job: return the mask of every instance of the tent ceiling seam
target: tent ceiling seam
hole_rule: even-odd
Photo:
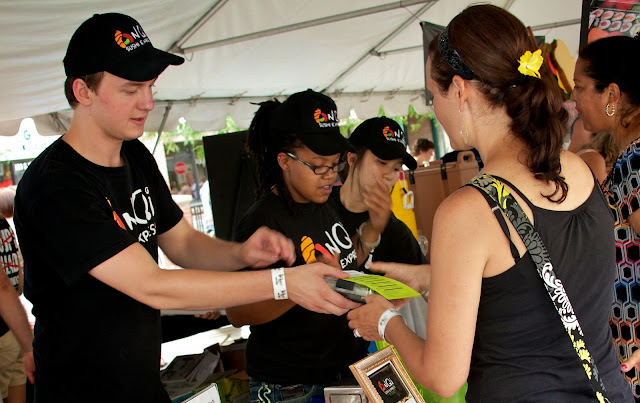
[[[165,126],[169,113],[172,108],[173,104],[173,102],[169,101],[165,108],[161,122],[158,129],[156,139],[152,150],[152,154],[155,154],[156,149],[159,142]]]
[[[349,12],[301,22],[288,25],[236,36],[187,47],[174,50],[182,54],[196,52],[208,49],[261,38],[302,29],[308,28],[349,19],[392,10],[398,8],[405,8],[409,6],[425,3],[434,3],[439,0],[406,0]]]
[[[223,97],[200,97],[196,99],[192,98],[176,100],[154,100],[154,104],[157,106],[163,106],[169,103],[176,104],[189,104],[193,106],[196,103],[219,102],[244,101],[261,100],[274,98],[291,95],[289,94],[283,94],[283,91],[276,94],[263,96],[245,96]],[[418,89],[410,90],[398,90],[396,89],[388,91],[374,91],[373,89],[357,92],[345,92],[337,89],[334,93],[340,96],[364,96],[379,95],[383,96],[410,95],[420,94],[424,92],[423,87]]]
[[[413,14],[411,17],[406,20],[395,29],[391,33],[363,55],[354,63],[336,77],[329,85],[324,88],[321,92],[326,92],[342,79],[354,70],[368,58],[372,55],[372,52],[377,52],[392,39],[409,26],[409,25],[415,18]],[[434,0],[420,8],[416,14],[418,16],[423,14],[435,4],[439,0]]]
[[[570,20],[560,21],[558,22],[538,25],[536,26],[531,26],[532,31],[546,30],[544,29],[556,28],[573,25],[577,25],[581,24],[581,20],[579,19],[574,19]]]
[[[176,53],[181,52],[181,48],[184,43],[189,39],[221,9],[229,0],[218,0],[214,5],[191,26],[184,34],[173,43],[169,49],[169,52]]]

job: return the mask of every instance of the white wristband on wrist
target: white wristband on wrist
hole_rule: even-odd
[[[391,318],[398,316],[403,317],[396,309],[388,308],[390,309],[385,310],[379,319],[378,326],[378,331],[380,338],[384,341],[386,341],[385,336],[384,338],[386,327]]]
[[[272,281],[273,285],[274,295],[275,300],[283,300],[288,299],[288,295],[285,278],[284,268],[277,268],[271,270]]]

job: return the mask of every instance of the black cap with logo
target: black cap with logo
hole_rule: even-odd
[[[407,152],[407,145],[404,132],[397,122],[389,118],[383,116],[366,120],[356,127],[356,128],[349,138],[349,142],[355,146],[364,146],[380,159],[388,161],[401,158],[404,164],[411,170],[417,169],[417,163],[414,157]]]
[[[94,14],[80,26],[71,37],[63,63],[67,77],[80,77],[104,71],[127,80],[140,82],[151,80],[157,77],[170,65],[180,65],[185,61],[182,57],[168,53],[153,47],[150,40],[138,22],[129,16],[117,13]]]
[[[346,139],[341,133],[338,126],[339,122],[336,105],[330,97],[309,89],[302,92],[294,93],[273,111],[270,126],[273,134],[286,133],[295,133],[305,145],[316,154],[326,156],[354,150]]]

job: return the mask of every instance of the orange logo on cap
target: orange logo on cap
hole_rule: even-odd
[[[126,33],[123,34],[120,30],[116,30],[115,35],[115,40],[118,45],[123,48],[126,48],[127,45],[129,45],[134,42],[134,40],[132,36]]]
[[[314,114],[314,118],[317,123],[323,123],[328,121],[328,118],[326,114],[324,113],[319,109],[319,108],[315,110]]]
[[[383,129],[383,135],[386,137],[394,137],[395,135],[395,133],[388,127],[390,126],[385,126]]]

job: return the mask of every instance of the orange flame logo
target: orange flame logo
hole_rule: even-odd
[[[123,48],[126,48],[127,45],[132,44],[134,40],[132,36],[126,33],[123,34],[120,30],[116,30],[115,35],[115,40],[118,45]]]

